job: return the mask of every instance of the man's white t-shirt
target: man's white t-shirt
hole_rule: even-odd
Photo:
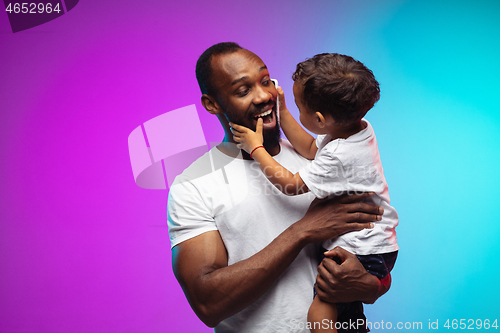
[[[396,210],[391,206],[388,188],[385,178],[374,131],[369,122],[363,119],[366,126],[363,130],[345,139],[332,140],[331,135],[319,135],[316,140],[318,150],[314,160],[299,171],[299,175],[312,193],[319,198],[348,193],[374,192],[375,194],[369,201],[384,208],[384,213],[381,221],[374,223],[375,227],[345,234],[337,238],[324,242],[322,246],[329,250],[339,245],[348,251],[359,255],[378,254],[391,252],[399,250],[395,230],[399,220]]]
[[[172,248],[182,242],[208,231],[218,230],[227,250],[229,265],[250,257],[264,248],[289,226],[303,217],[314,197],[311,193],[295,196],[286,196],[274,187],[262,173],[257,162],[229,157],[214,147],[176,178],[170,190],[168,204],[168,224]],[[269,290],[254,303],[235,315],[223,321],[215,328],[215,332],[310,332],[305,327],[307,312],[313,298],[313,288],[317,272],[317,246],[310,244],[304,248],[293,262],[282,274]],[[282,140],[280,153],[273,158],[293,173],[310,163],[295,151],[287,141]]]

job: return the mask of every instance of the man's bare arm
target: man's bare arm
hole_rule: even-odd
[[[322,241],[333,238],[350,231],[360,230],[371,226],[368,222],[379,221],[384,210],[380,207],[358,202],[370,194],[338,198],[334,200],[314,200],[305,216],[285,230],[264,249],[247,259],[228,266],[226,249],[217,231],[208,232],[179,244],[173,248],[172,261],[175,275],[184,291],[191,306],[200,319],[208,326],[213,327],[226,318],[240,311],[251,304],[267,291],[280,275],[292,262],[303,247],[310,243]]]

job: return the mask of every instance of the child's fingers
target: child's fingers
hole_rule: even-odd
[[[284,93],[280,85],[279,87],[278,85],[277,89],[278,95],[279,93],[280,98],[283,97],[284,97]]]
[[[246,131],[247,129],[246,127],[232,123],[230,123],[228,124],[232,127],[231,128],[239,132],[243,132],[242,133]]]
[[[240,135],[244,133],[238,131],[232,127],[230,127],[230,131],[234,134],[232,135]]]
[[[285,96],[283,91],[281,87],[279,85],[277,89],[280,101],[280,102],[284,103]]]
[[[281,87],[279,85],[277,89],[279,98],[279,104],[280,110],[282,110],[286,109],[285,98],[284,93]]]
[[[239,143],[244,142],[245,136],[243,133],[237,133],[239,132],[234,133],[233,131],[233,137],[234,141]]]
[[[262,134],[263,128],[263,120],[262,118],[258,118],[256,128],[256,133],[258,134]]]

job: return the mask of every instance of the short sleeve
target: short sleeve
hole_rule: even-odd
[[[199,192],[192,182],[176,182],[170,189],[168,201],[167,216],[167,220],[172,248],[180,243],[209,231],[217,230],[217,228],[213,215],[208,207],[201,197]]]
[[[318,135],[316,138],[315,143],[316,141],[316,146],[319,148],[323,146],[324,144],[324,142],[323,141],[327,139],[327,135]]]
[[[330,195],[340,195],[347,189],[347,183],[344,174],[344,169],[342,163],[334,154],[323,148],[318,153],[313,161],[299,171],[299,175],[310,191],[318,198],[322,199]]]

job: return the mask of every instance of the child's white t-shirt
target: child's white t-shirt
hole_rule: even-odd
[[[318,150],[314,160],[299,171],[299,175],[312,193],[320,199],[334,195],[339,195],[345,193],[376,192],[370,201],[384,208],[384,213],[381,221],[375,222],[375,227],[345,234],[337,238],[324,242],[323,245],[327,250],[339,246],[357,255],[378,254],[392,252],[398,250],[395,228],[399,221],[396,210],[391,206],[388,188],[384,175],[375,135],[372,126],[363,118],[366,128],[346,139],[340,139],[332,140],[331,135],[319,135],[316,140]]]

